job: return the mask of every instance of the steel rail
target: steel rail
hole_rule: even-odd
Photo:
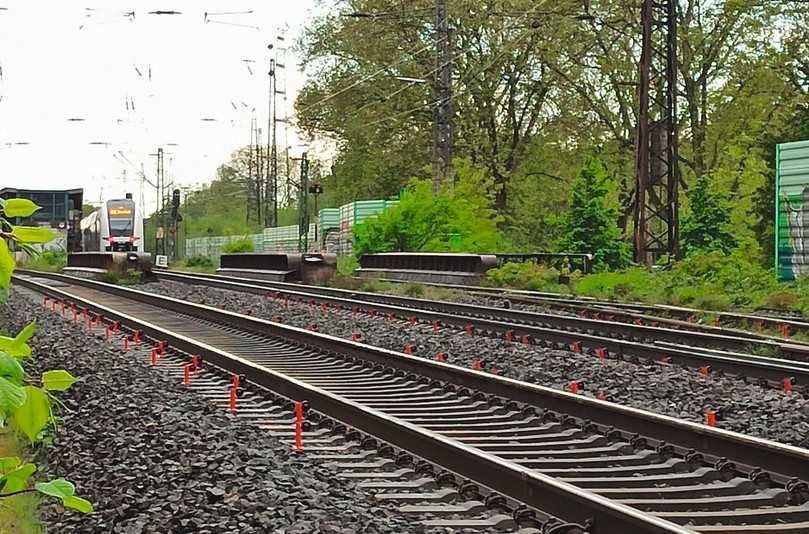
[[[250,381],[289,398],[307,399],[314,409],[471,479],[476,480],[494,490],[552,515],[571,521],[592,524],[592,534],[624,532],[659,534],[690,534],[694,531],[497,457],[330,392],[162,327],[73,294],[68,290],[43,284],[33,279],[14,275],[13,282],[55,299],[74,302],[96,313],[139,329],[152,338],[163,340],[185,352],[202,355],[204,361],[245,377]],[[417,369],[420,365],[396,353],[371,347],[329,336],[165,297],[160,297],[126,288],[55,275],[40,276],[66,284],[91,287],[113,295],[235,326],[245,331],[280,337],[293,342],[327,351],[337,350],[374,361],[406,364],[402,368]],[[442,365],[445,376],[464,370]]]
[[[671,328],[663,328],[646,324],[635,324],[584,317],[575,317],[549,313],[490,307],[446,301],[440,301],[386,294],[381,294],[334,288],[225,276],[156,271],[156,276],[167,280],[190,281],[212,285],[202,280],[226,282],[230,279],[236,282],[276,288],[350,298],[407,306],[416,306],[420,308],[472,316],[486,316],[518,323],[530,323],[569,329],[596,330],[609,335],[658,340],[680,344],[686,337],[695,345],[739,351],[743,351],[753,344],[772,350],[802,356],[809,361],[809,345],[792,344],[776,338],[743,331],[730,330],[678,321],[670,322]],[[688,327],[698,330],[682,329]]]
[[[478,331],[495,333],[501,336],[512,330],[517,340],[520,334],[530,335],[535,340],[567,347],[577,342],[582,344],[581,349],[595,353],[596,349],[603,348],[616,357],[631,357],[682,364],[694,368],[710,367],[712,372],[725,372],[768,381],[780,386],[785,378],[791,380],[796,388],[809,387],[809,364],[799,361],[763,357],[744,353],[731,353],[683,345],[682,340],[675,335],[670,336],[671,341],[639,342],[591,333],[557,329],[535,325],[519,320],[512,322],[479,317],[490,310],[474,306],[446,303],[453,309],[460,307],[465,311],[476,315],[455,315],[444,311],[443,302],[393,296],[391,300],[416,305],[438,305],[443,311],[385,304],[377,295],[327,288],[321,293],[304,291],[296,284],[269,282],[265,284],[232,280],[227,277],[212,278],[162,272],[157,276],[165,279],[260,295],[267,293],[268,289],[276,289],[278,293],[351,307],[359,305],[372,308],[380,312],[391,313],[401,317],[416,317],[427,322],[438,321],[442,324],[462,328],[471,323]],[[590,326],[603,324],[606,322],[590,320]],[[359,296],[362,300],[333,295]],[[666,330],[671,334],[682,334],[682,331]],[[316,285],[305,287],[320,290]],[[491,309],[499,313],[500,309]]]
[[[169,297],[89,280],[50,273],[37,273],[39,277],[94,289],[172,311],[231,326],[245,332],[278,337],[326,351],[338,351],[374,363],[396,368],[407,373],[419,374],[508,399],[555,411],[634,434],[641,435],[662,444],[671,444],[683,450],[709,451],[709,457],[716,459],[728,457],[741,469],[762,468],[776,476],[809,480],[809,450],[683,420],[499,376],[408,355],[270,321]],[[15,275],[15,282],[31,287],[32,282]]]

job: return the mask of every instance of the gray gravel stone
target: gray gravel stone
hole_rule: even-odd
[[[11,309],[3,308],[0,328],[14,333],[34,318],[40,326],[32,344],[35,355],[28,370],[34,376],[47,369],[64,368],[82,379],[60,397],[66,405],[56,437],[56,444],[40,462],[49,477],[64,477],[75,482],[78,494],[94,502],[95,512],[88,515],[63,510],[57,503],[44,506],[44,517],[50,532],[181,533],[332,533],[348,531],[375,534],[423,532],[423,528],[391,509],[381,507],[373,498],[338,477],[326,465],[297,455],[266,432],[231,417],[144,364],[130,361],[108,343],[74,332],[71,327],[19,292],[12,291],[8,302]]]

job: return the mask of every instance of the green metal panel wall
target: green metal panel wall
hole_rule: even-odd
[[[776,185],[775,214],[776,218],[775,231],[775,266],[780,280],[792,280],[801,275],[809,272],[809,140],[781,144],[776,147]]]

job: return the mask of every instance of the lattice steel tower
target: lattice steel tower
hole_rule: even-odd
[[[676,44],[677,0],[642,0],[642,51],[640,63],[639,106],[637,133],[634,227],[634,249],[635,261],[650,265],[663,255],[678,256],[679,223],[678,218],[678,188],[679,176],[677,134],[677,63]]]

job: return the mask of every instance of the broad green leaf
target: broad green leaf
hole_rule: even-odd
[[[18,360],[5,352],[0,352],[0,377],[5,377],[15,384],[22,385],[24,377],[24,371]]]
[[[20,342],[25,343],[33,336],[36,331],[36,323],[37,322],[33,321],[17,334],[16,339]]]
[[[69,496],[62,499],[63,505],[67,508],[73,509],[83,513],[89,513],[93,512],[93,506],[91,502],[85,499],[79,497],[73,496]]]
[[[0,473],[6,473],[16,468],[20,465],[21,461],[19,457],[4,457],[0,459]]]
[[[7,199],[3,211],[7,217],[28,217],[41,208],[31,201],[32,200],[21,198],[15,198],[13,199]]]
[[[12,236],[22,242],[27,243],[43,244],[51,241],[57,236],[50,228],[44,227],[13,226]]]
[[[51,391],[63,391],[67,389],[78,380],[66,370],[51,370],[43,373],[41,378],[44,389]]]
[[[35,473],[37,469],[36,465],[30,463],[22,465],[0,478],[0,481],[3,493],[10,493],[22,490],[26,488],[28,483],[28,479]]]
[[[31,321],[23,330],[19,332],[15,338],[0,336],[0,351],[6,352],[10,355],[18,358],[30,356],[32,352],[30,346],[28,346],[26,342],[32,337],[36,329],[36,323]]]
[[[0,417],[4,419],[12,415],[24,405],[27,399],[27,394],[26,390],[23,386],[16,384],[4,377],[0,377]]]
[[[0,239],[0,288],[4,288],[9,286],[12,273],[15,267],[15,262],[14,257],[9,249],[5,240]]]
[[[50,400],[46,392],[40,388],[32,386],[25,386],[26,398],[24,404],[18,408],[11,418],[18,428],[26,434],[32,443],[35,442],[39,434],[46,426],[50,419]]]

